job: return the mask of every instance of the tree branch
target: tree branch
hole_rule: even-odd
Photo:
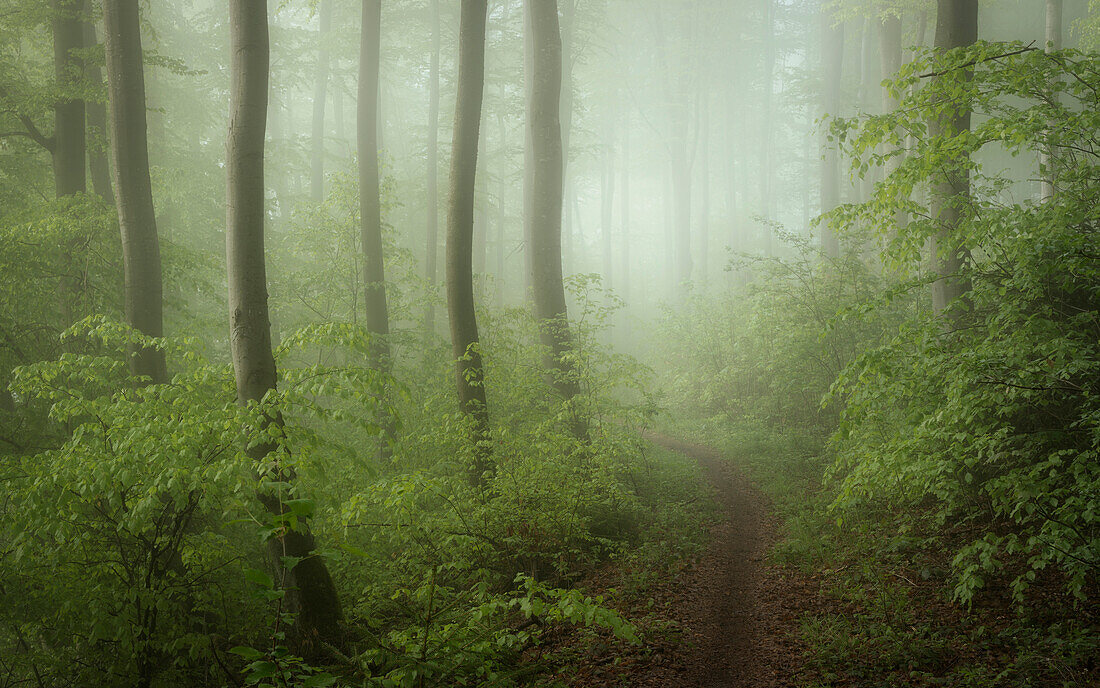
[[[1021,49],[990,57],[979,60],[973,60],[967,63],[936,72],[931,72],[919,75],[919,78],[924,78],[937,77],[959,69],[964,69],[979,64],[1033,51],[1038,50],[1034,46],[1034,40],[1029,45]]]

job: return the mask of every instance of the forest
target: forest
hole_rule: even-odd
[[[1100,0],[0,0],[0,688],[352,688],[512,687],[1077,688],[1100,684]]]

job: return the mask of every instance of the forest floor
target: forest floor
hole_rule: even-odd
[[[819,601],[819,583],[765,560],[768,552],[777,539],[779,522],[771,510],[767,500],[732,463],[724,459],[717,450],[652,433],[646,438],[659,445],[684,454],[698,462],[716,497],[720,516],[712,526],[710,546],[677,575],[658,583],[650,593],[654,611],[643,625],[648,639],[641,648],[596,644],[574,659],[557,678],[573,688],[628,686],[640,688],[758,688],[796,685],[804,649],[799,638],[799,618]],[[652,630],[669,629],[665,634]]]

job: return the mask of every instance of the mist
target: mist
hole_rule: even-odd
[[[1100,399],[1100,215],[1100,4],[1083,0],[6,0],[0,25],[0,686],[578,686],[1087,686],[1099,682]]]

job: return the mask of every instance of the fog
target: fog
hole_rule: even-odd
[[[433,686],[1082,686],[1100,683],[1100,577],[1100,258],[1100,1],[1081,0],[6,0],[0,7],[0,686],[218,686],[423,688]]]

